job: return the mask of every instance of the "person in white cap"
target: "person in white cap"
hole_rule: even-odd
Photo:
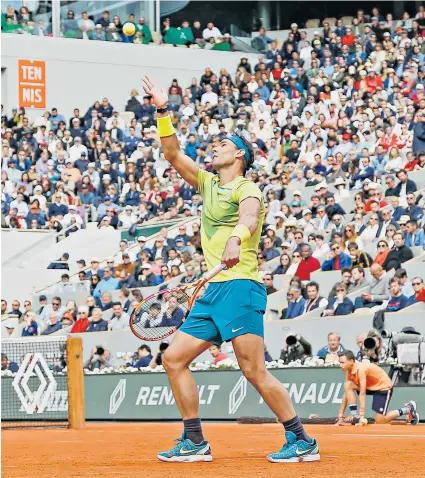
[[[298,226],[302,228],[304,232],[304,233],[308,233],[313,232],[316,230],[316,224],[314,220],[312,218],[312,211],[309,209],[304,209],[302,212],[302,217],[303,218],[298,221]]]
[[[348,189],[346,188],[346,184],[343,178],[342,177],[338,177],[335,181],[334,185],[337,190],[337,191],[334,196],[335,200],[336,203],[340,203],[344,199],[350,197],[350,193]]]
[[[68,212],[64,217],[61,223],[65,228],[69,226],[75,222],[75,223],[80,229],[83,225],[83,221],[80,215],[78,214],[77,213],[77,209],[75,205],[69,205],[68,208]]]
[[[86,146],[82,144],[82,140],[81,137],[77,136],[74,139],[74,144],[68,151],[69,155],[73,162],[80,158],[81,157],[81,153],[84,152],[88,157],[88,150]]]
[[[43,189],[41,185],[36,185],[33,191],[34,192],[33,196],[30,197],[30,202],[34,201],[35,199],[38,200],[39,204],[41,210],[45,212],[47,211],[47,200],[45,196],[43,194]]]
[[[129,205],[125,206],[124,211],[120,213],[119,218],[119,227],[123,227],[127,229],[131,227],[132,225],[137,223],[137,218],[133,212],[133,207]]]

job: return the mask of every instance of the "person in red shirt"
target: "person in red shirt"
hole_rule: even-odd
[[[382,199],[382,195],[383,193],[381,188],[376,187],[375,191],[371,193],[370,194],[370,198],[366,203],[365,208],[365,212],[371,212],[372,209],[371,206],[372,203],[375,202],[379,203],[380,208],[383,208],[389,204],[386,201]],[[371,189],[369,185],[369,192],[370,190]]]
[[[216,345],[212,345],[209,349],[210,352],[214,360],[213,359],[213,364],[216,365],[221,361],[222,361],[229,358],[229,356],[221,352],[221,347]]]
[[[313,257],[312,256],[312,248],[306,244],[301,247],[301,253],[302,259],[298,266],[297,270],[295,274],[300,280],[305,281],[310,280],[310,276],[313,271],[319,270],[321,266],[319,260]]]
[[[351,27],[346,27],[346,34],[344,35],[343,36],[341,40],[342,45],[348,45],[346,46],[351,47],[354,45],[355,41],[355,36],[352,31]]]
[[[378,87],[384,88],[383,87],[383,83],[382,79],[380,75],[376,75],[376,74],[375,70],[369,69],[368,74],[365,80],[366,82],[367,88],[367,92],[370,93],[375,93]]]
[[[71,330],[71,333],[80,333],[85,332],[88,327],[90,323],[90,321],[88,317],[88,307],[84,305],[81,305],[78,309],[78,317]]]

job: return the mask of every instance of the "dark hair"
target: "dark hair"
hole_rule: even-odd
[[[315,287],[318,292],[319,290],[319,284],[316,282],[314,281],[309,282],[306,286],[306,288],[311,287]]]
[[[150,307],[149,310],[155,309],[160,311],[161,310],[161,306],[158,302],[154,302]]]
[[[347,267],[348,268],[343,268],[341,271],[341,275],[347,272],[351,273],[351,268]]]
[[[348,245],[348,249],[353,249],[353,248],[357,250],[359,249],[359,247],[357,243],[355,242],[350,242]]]
[[[141,350],[145,350],[149,352],[150,354],[151,352],[151,348],[147,345],[146,344],[142,344],[138,349],[139,351]]]
[[[113,307],[118,306],[122,307],[122,306],[121,302],[115,301],[117,302],[113,302],[112,305]]]
[[[351,270],[351,272],[355,269],[357,269],[359,272],[364,274],[365,273],[364,268],[358,265],[354,266],[353,266]]]
[[[122,288],[121,291],[125,297],[129,297],[130,293],[130,290],[127,288]]]
[[[60,297],[56,296],[52,298],[52,302],[55,300],[59,302],[60,303],[62,303],[62,301]]]
[[[338,357],[342,357],[343,356],[347,358],[347,360],[351,360],[355,361],[355,357],[354,353],[350,350],[343,350],[345,351],[338,352]]]

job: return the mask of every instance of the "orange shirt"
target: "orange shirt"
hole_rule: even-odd
[[[362,369],[366,374],[366,389],[372,391],[385,391],[391,389],[393,385],[391,380],[385,371],[380,367],[372,363],[364,363],[356,362],[351,372],[347,372],[346,379],[347,381],[351,381],[359,387],[360,385],[360,380],[359,373]]]

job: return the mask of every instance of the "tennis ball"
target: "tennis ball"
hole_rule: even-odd
[[[136,31],[135,25],[132,23],[128,22],[123,25],[123,31],[124,35],[129,36],[133,36],[135,33],[135,29]]]

